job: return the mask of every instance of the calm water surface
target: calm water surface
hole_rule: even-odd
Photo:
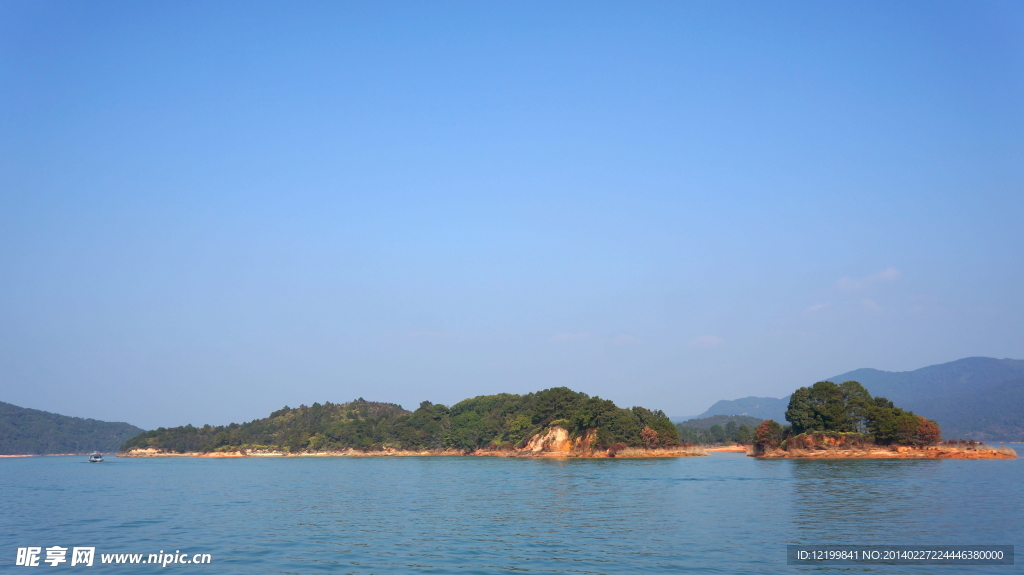
[[[161,572],[160,565],[100,565],[99,553],[210,552],[212,564],[170,566],[166,569],[207,573],[667,573],[792,573],[818,570],[785,564],[785,544],[1013,544],[1024,550],[1024,460],[962,461],[757,460],[738,454],[716,454],[710,457],[648,460],[514,460],[494,458],[258,458],[215,460],[183,458],[124,459],[109,457],[103,464],[88,464],[83,456],[0,459],[0,572],[13,571],[17,546],[96,546],[97,556],[94,567],[39,565],[38,571]],[[860,573],[1020,573],[1018,566],[846,567],[842,571]]]

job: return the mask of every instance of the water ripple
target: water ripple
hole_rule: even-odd
[[[16,546],[95,545],[100,553],[156,553],[162,550],[213,554],[213,565],[177,568],[208,573],[460,573],[791,573],[805,569],[785,565],[785,544],[1021,543],[1024,509],[1019,483],[1022,461],[761,461],[730,453],[710,457],[655,460],[516,460],[481,458],[135,459],[115,459],[100,465],[80,465],[79,457],[0,459],[0,487],[6,508],[0,516],[0,565],[12,564]],[[906,568],[902,572],[971,572],[963,568]],[[875,572],[870,569],[848,568],[852,572]]]

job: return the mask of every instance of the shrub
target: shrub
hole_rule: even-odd
[[[625,443],[620,442],[611,445],[608,449],[608,455],[611,457],[615,457],[617,453],[618,453],[624,450],[628,447]]]
[[[773,420],[765,420],[756,429],[754,435],[754,444],[755,452],[762,453],[771,449],[778,448],[783,439],[783,430],[782,426]]]
[[[658,432],[649,427],[645,426],[640,433],[642,441],[645,447],[649,449],[656,447],[659,443],[659,437]]]

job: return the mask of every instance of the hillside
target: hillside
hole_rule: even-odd
[[[763,421],[763,418],[740,415],[715,415],[702,418],[695,418],[681,422],[679,425],[707,430],[716,425],[724,426],[731,422],[737,426],[742,425],[747,425],[755,427]]]
[[[883,396],[916,411],[925,403],[941,398],[959,397],[1016,379],[1024,379],[1024,360],[971,357],[947,363],[930,366],[907,372],[889,372],[872,369],[860,369],[835,376],[827,380],[839,383],[846,381],[857,381],[877,394]]]
[[[936,421],[942,427],[944,437],[972,439],[987,441],[1024,441],[1024,360],[973,357],[905,372],[890,372],[865,368],[822,379],[831,382],[857,381],[877,396],[885,397],[913,411]],[[738,400],[716,402],[702,417],[713,415],[741,414],[783,421],[790,396],[779,399],[750,397]]]
[[[118,422],[109,422],[65,416],[38,410],[20,407],[0,401],[0,455],[32,454],[36,455],[66,453],[86,453],[98,450],[104,452],[116,451],[124,441],[145,431],[130,424]]]
[[[530,438],[552,426],[563,428],[575,437],[594,429],[596,446],[606,447],[618,443],[634,446],[645,444],[671,446],[679,444],[677,430],[662,412],[638,407],[623,410],[612,402],[561,387],[523,395],[501,394],[471,398],[449,407],[424,401],[415,411],[408,411],[395,404],[371,402],[360,399],[344,404],[325,403],[278,410],[266,418],[245,423],[220,426],[162,428],[142,434],[123,443],[122,452],[137,448],[181,452],[271,448],[290,452],[358,449],[445,450],[510,449],[523,446]]]
[[[747,443],[752,441],[755,428],[762,422],[763,418],[752,417],[740,415],[714,415],[709,417],[691,419],[676,424],[681,440],[688,443],[701,444],[722,443],[726,442]]]
[[[927,413],[943,426],[945,436],[951,438],[968,438],[984,441],[1024,441],[1024,377],[972,391],[958,393],[945,398],[919,401],[915,409],[921,413]]]

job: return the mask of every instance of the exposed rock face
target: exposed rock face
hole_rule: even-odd
[[[567,430],[559,426],[553,426],[545,431],[537,434],[530,439],[523,450],[534,453],[567,453],[588,454],[594,451],[592,446],[596,435],[596,430],[590,429],[579,437],[572,438]]]
[[[544,452],[567,452],[572,451],[573,446],[572,441],[567,430],[557,426],[553,426],[546,431],[533,436],[525,447],[525,450],[535,453]]]
[[[168,452],[163,450],[152,448],[137,448],[129,451],[118,454],[118,457],[158,457],[181,456],[195,456],[198,454],[180,453]]]

